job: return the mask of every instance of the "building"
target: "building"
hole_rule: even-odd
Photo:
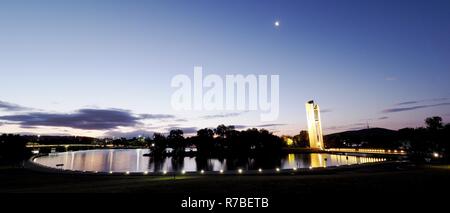
[[[282,139],[287,146],[292,146],[293,144],[293,138],[289,136],[284,135],[280,137],[282,138]]]
[[[315,104],[313,100],[312,100],[310,101],[309,101],[305,104],[306,108],[308,127],[308,132],[309,138],[310,148],[317,149],[324,149],[322,130],[321,123],[320,114],[320,110],[319,105]]]

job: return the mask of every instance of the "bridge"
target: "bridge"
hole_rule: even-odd
[[[102,147],[102,145],[94,144],[46,144],[27,144],[26,147],[29,148],[48,148],[65,147],[65,148],[72,147]]]
[[[325,151],[335,153],[352,153],[371,154],[375,154],[394,155],[405,155],[407,154],[406,151],[398,149],[388,149],[370,148],[327,148],[329,149],[325,149]]]

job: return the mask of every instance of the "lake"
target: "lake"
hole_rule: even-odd
[[[378,162],[385,161],[385,158],[365,156],[341,155],[334,154],[320,153],[287,154],[280,157],[248,158],[238,158],[234,159],[224,158],[204,158],[192,156],[176,157],[163,157],[159,159],[152,157],[142,156],[150,151],[147,149],[100,149],[98,150],[90,150],[52,153],[47,156],[35,158],[33,162],[49,167],[77,171],[106,172],[146,172],[150,173],[161,172],[177,172],[182,171],[191,172],[203,170],[206,171],[223,171],[240,169],[245,170],[272,169],[279,168],[280,170],[298,168],[313,168]]]

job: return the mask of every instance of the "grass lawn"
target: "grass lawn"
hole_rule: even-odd
[[[189,192],[202,194],[245,193],[258,192],[262,193],[298,195],[309,194],[325,188],[329,191],[349,191],[362,192],[369,191],[404,192],[419,190],[428,190],[437,185],[441,188],[449,187],[450,175],[450,166],[438,166],[428,167],[403,164],[390,164],[364,167],[351,170],[335,171],[328,174],[282,175],[248,176],[243,175],[231,176],[178,176],[174,179],[170,176],[121,176],[70,174],[56,174],[32,171],[25,169],[4,166],[0,168],[0,192],[25,192],[30,193],[53,192],[57,193],[84,192],[136,192],[166,194],[175,194],[183,192]]]
[[[233,176],[178,176],[174,179],[166,176],[125,176],[56,174],[32,171],[20,168],[2,167],[0,171],[0,193],[121,193],[132,193],[131,196],[144,195],[150,198],[155,197],[160,199],[169,198],[178,203],[180,199],[188,196],[195,197],[216,197],[220,198],[233,196],[238,197],[270,197],[274,203],[284,206],[284,202],[307,201],[313,199],[349,202],[362,199],[376,200],[374,202],[394,201],[400,198],[404,200],[438,200],[447,198],[441,192],[449,193],[450,189],[450,166],[417,166],[405,163],[362,167],[352,170],[339,170],[324,174],[282,175],[247,176],[243,175]],[[21,197],[17,194],[12,196]]]

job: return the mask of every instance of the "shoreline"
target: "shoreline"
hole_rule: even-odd
[[[159,176],[163,177],[178,176],[251,176],[274,175],[294,175],[317,174],[324,174],[335,171],[344,171],[367,167],[397,163],[406,163],[406,160],[388,160],[381,162],[361,163],[335,166],[291,169],[265,169],[261,171],[257,170],[245,170],[240,171],[236,170],[214,171],[187,171],[181,174],[181,171],[173,172],[136,172],[132,171],[112,172],[90,171],[68,170],[50,167],[34,162],[34,159],[46,154],[40,154],[31,157],[26,161],[24,163],[24,168],[34,171],[41,172],[60,174],[85,175],[121,176]],[[321,153],[327,153],[326,151]]]

